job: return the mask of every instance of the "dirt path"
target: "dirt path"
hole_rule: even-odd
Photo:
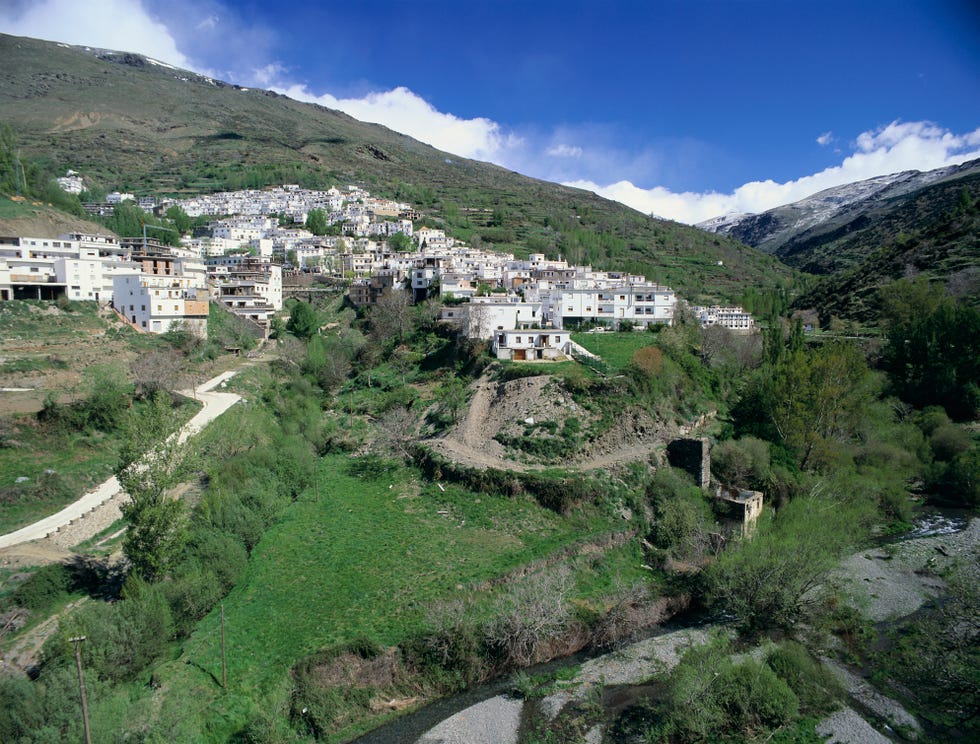
[[[489,468],[519,472],[532,472],[558,467],[581,472],[612,467],[625,463],[648,460],[671,439],[686,432],[683,428],[656,421],[643,411],[623,411],[617,423],[584,448],[576,458],[559,463],[532,462],[521,460],[494,438],[501,432],[512,432],[535,422],[556,422],[559,426],[570,416],[586,422],[592,414],[580,408],[570,396],[549,376],[544,375],[500,383],[483,377],[473,383],[471,396],[465,416],[455,427],[442,437],[426,440],[425,444],[444,457],[465,466],[480,469]]]
[[[29,670],[37,664],[41,650],[47,639],[57,632],[61,618],[89,600],[84,597],[66,605],[60,612],[46,619],[37,626],[25,632],[10,644],[9,648],[0,657],[0,675],[7,675],[13,673],[21,674]]]
[[[57,534],[60,530],[72,527],[76,522],[91,514],[101,506],[125,496],[117,479],[112,477],[57,513],[10,533],[0,536],[0,549],[26,542],[43,539]],[[222,374],[197,387],[196,391],[180,391],[183,395],[194,397],[204,403],[202,408],[180,431],[178,440],[181,444],[235,404],[241,397],[233,393],[213,392],[214,388],[222,385],[238,371],[234,370]],[[96,520],[103,526],[75,541],[73,545],[95,534],[113,521],[103,516]]]

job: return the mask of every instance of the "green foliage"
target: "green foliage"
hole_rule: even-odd
[[[180,235],[185,235],[189,233],[193,225],[193,221],[180,205],[171,205],[166,211],[166,217],[173,225]]]
[[[806,497],[798,497],[779,510],[776,520],[762,518],[754,536],[728,547],[704,572],[705,598],[710,605],[737,615],[740,626],[750,632],[771,627],[792,627],[823,599],[819,589],[842,554],[853,546],[865,528],[869,507],[861,503],[818,492]]]
[[[795,719],[800,711],[798,698],[789,685],[768,666],[751,659],[734,662],[730,656],[731,650],[729,642],[724,636],[714,635],[706,645],[693,647],[686,652],[668,678],[666,700],[658,708],[662,721],[647,734],[647,741],[670,741],[689,742],[718,740],[722,737],[743,736],[780,727]]]
[[[326,234],[328,226],[328,218],[326,213],[323,209],[315,208],[308,211],[305,227],[314,235],[321,236]]]
[[[737,487],[755,490],[766,490],[770,482],[771,464],[770,451],[767,443],[753,436],[747,436],[740,438],[720,442],[711,449],[711,471],[713,479],[720,483]]]
[[[129,579],[124,590],[123,600],[113,604],[91,601],[64,620],[58,632],[45,643],[43,650],[45,667],[65,667],[74,665],[73,646],[67,638],[84,635],[83,655],[86,671],[98,679],[114,682],[132,679],[163,652],[172,636],[172,624],[170,611],[160,587],[147,585],[136,579]]]
[[[125,382],[126,374],[113,364],[91,366],[83,371],[83,388],[86,392],[80,400],[65,404],[59,403],[53,394],[49,394],[38,417],[44,424],[70,432],[100,431],[106,433],[114,432],[120,425],[124,415],[132,403],[132,386]]]
[[[696,486],[679,471],[669,467],[659,468],[647,488],[647,494],[653,505],[654,519],[652,539],[655,544],[676,558],[684,560],[699,560],[704,557],[710,548],[709,532],[716,531],[710,507]]]
[[[737,431],[779,443],[794,455],[795,463],[801,470],[830,470],[839,465],[843,451],[839,445],[853,440],[860,429],[868,407],[874,398],[874,377],[870,375],[864,357],[855,345],[835,341],[813,350],[803,349],[769,352],[772,363],[764,366],[752,376],[742,397],[733,410]]]
[[[172,567],[180,555],[187,538],[187,514],[184,502],[168,497],[168,491],[178,483],[183,474],[184,456],[175,436],[170,436],[179,426],[179,413],[174,409],[169,395],[158,391],[144,408],[131,410],[126,426],[127,437],[117,474],[120,484],[132,500],[121,508],[129,525],[122,549],[136,574],[148,580],[159,580]]]
[[[16,587],[12,595],[12,600],[15,605],[40,613],[45,613],[67,597],[73,583],[71,571],[63,564],[57,563],[41,567],[32,573],[29,577]]]
[[[976,620],[980,615],[980,592],[970,571],[961,568],[946,577],[950,592],[943,600],[897,623],[888,633],[890,642],[882,652],[877,652],[868,658],[876,670],[886,672],[888,677],[901,683],[900,695],[909,696],[916,712],[938,728],[971,739],[980,734],[980,719],[976,716],[980,705],[980,629]]]
[[[166,245],[179,246],[180,233],[172,222],[154,217],[144,211],[134,203],[127,201],[115,205],[111,216],[103,219],[105,226],[121,237],[135,238],[144,235],[144,225],[147,225],[146,232],[148,240],[152,238]]]
[[[414,242],[409,236],[399,232],[388,236],[387,243],[392,251],[401,253],[408,252],[414,249]]]
[[[913,282],[902,280],[894,282],[883,291],[884,317],[888,325],[888,341],[881,364],[888,373],[892,387],[901,398],[918,407],[941,405],[955,420],[972,420],[980,406],[980,312],[974,307],[956,303],[925,279],[920,278]]]
[[[286,330],[302,340],[309,340],[318,332],[320,323],[317,311],[312,304],[301,301],[294,301],[289,308],[290,314],[286,326]]]
[[[804,646],[794,641],[785,641],[780,644],[766,657],[765,662],[776,674],[788,684],[799,700],[801,713],[812,715],[826,714],[838,706],[842,691],[839,683],[829,669],[812,656]]]

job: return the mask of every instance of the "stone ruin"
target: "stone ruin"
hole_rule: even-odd
[[[762,492],[733,488],[716,483],[712,490],[710,460],[711,443],[707,437],[697,439],[680,439],[670,442],[667,447],[667,459],[670,465],[683,470],[693,476],[697,484],[702,490],[710,493],[715,498],[725,501],[741,511],[741,532],[743,537],[751,536],[764,505],[764,496]]]

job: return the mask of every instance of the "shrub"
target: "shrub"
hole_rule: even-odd
[[[712,477],[719,482],[728,485],[762,490],[766,488],[770,470],[770,454],[768,445],[764,441],[752,436],[745,436],[736,440],[727,440],[719,443],[712,449],[711,456]]]
[[[929,443],[934,456],[937,460],[946,462],[951,461],[958,455],[969,450],[972,444],[972,438],[969,432],[963,427],[950,423],[939,426],[935,429],[930,437]]]
[[[72,574],[66,565],[58,563],[41,567],[37,570],[14,590],[12,598],[16,605],[37,612],[43,612],[48,610],[56,604],[66,598],[72,585]]]
[[[788,684],[799,700],[802,713],[817,715],[829,712],[837,706],[840,694],[840,686],[832,673],[809,654],[805,647],[795,641],[788,641],[779,645],[766,659],[766,664],[783,680]]]
[[[770,730],[792,721],[799,714],[798,700],[792,689],[767,666],[751,659],[735,663],[730,656],[730,644],[724,636],[714,635],[706,645],[689,649],[668,678],[666,698],[657,708],[661,721],[648,732],[648,741],[716,741],[730,736],[756,734],[761,730]]]

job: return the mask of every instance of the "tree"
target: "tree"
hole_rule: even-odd
[[[490,338],[491,332],[490,324],[491,320],[489,307],[482,303],[475,303],[471,301],[466,306],[466,311],[463,330],[465,338],[476,339],[486,339]]]
[[[854,434],[872,397],[866,383],[869,373],[863,355],[854,344],[838,342],[811,352],[801,349],[787,353],[773,370],[769,415],[780,439],[797,455],[799,467],[803,469],[822,464],[821,456],[836,443],[846,442]]]
[[[125,434],[120,463],[115,473],[122,488],[130,497],[130,502],[123,505],[122,512],[129,525],[123,545],[123,552],[135,573],[148,581],[158,580],[175,564],[187,539],[187,512],[183,502],[168,496],[168,492],[179,483],[184,471],[185,456],[177,436],[180,414],[173,408],[170,396],[159,391],[141,408],[132,408],[124,428]]]
[[[315,208],[308,211],[306,222],[306,228],[315,235],[321,236],[326,234],[328,227],[328,220],[326,212],[323,209]]]
[[[761,520],[756,534],[750,539],[745,539],[726,549],[704,573],[704,590],[709,604],[735,614],[744,629],[751,631],[772,627],[790,627],[825,598],[818,588],[824,586],[829,572],[836,567],[840,556],[855,543],[861,533],[866,508],[857,502],[823,495],[815,491],[808,496],[797,498],[781,509],[775,521]]]
[[[175,349],[151,352],[136,358],[129,367],[136,380],[136,398],[148,399],[158,392],[168,392],[174,390],[180,383],[183,371],[182,357]]]
[[[969,420],[975,417],[980,403],[980,313],[975,308],[959,304],[943,293],[942,288],[930,284],[927,279],[921,277],[912,282],[901,280],[893,283],[882,290],[883,314],[888,330],[888,343],[884,351],[882,365],[888,374],[891,385],[899,397],[916,406],[942,405],[955,420]]]
[[[401,253],[410,251],[414,247],[414,243],[408,235],[398,232],[389,236],[387,240],[388,244],[392,251]]]
[[[413,319],[409,309],[411,305],[411,299],[408,293],[399,287],[395,287],[384,291],[376,303],[367,313],[371,328],[371,334],[376,340],[383,341],[394,339],[400,344],[412,326]]]
[[[178,205],[172,205],[167,209],[166,214],[167,219],[171,221],[180,234],[185,235],[190,231],[193,225],[193,221],[182,207]]]
[[[312,304],[298,300],[290,309],[290,316],[286,326],[286,330],[298,338],[308,340],[319,331],[319,319],[316,310]]]

